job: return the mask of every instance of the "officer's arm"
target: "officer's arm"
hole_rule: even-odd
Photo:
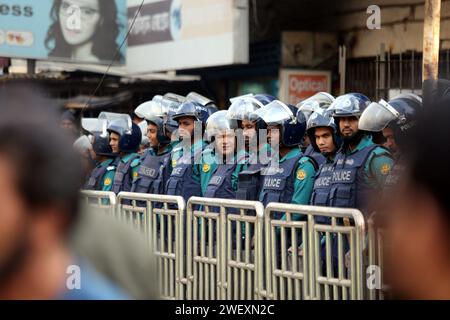
[[[140,167],[141,163],[141,159],[140,158],[135,158],[131,164],[132,176],[133,181],[138,178],[138,174]]]
[[[377,154],[372,157],[369,164],[370,168],[369,173],[369,177],[376,180],[378,187],[383,187],[385,183],[387,177],[391,171],[394,164],[393,160],[387,152],[382,154],[378,155]]]
[[[112,191],[113,183],[114,179],[115,171],[108,171],[104,176],[102,182],[102,191],[108,192]]]
[[[315,169],[313,165],[310,160],[306,161],[301,161],[295,173],[294,192],[292,199],[292,204],[309,204],[314,185],[315,175]],[[293,220],[301,220],[302,215],[297,214],[293,214]],[[286,216],[282,216],[282,220],[285,220]]]
[[[309,200],[310,200],[314,185],[315,175],[315,169],[313,165],[309,160],[305,162],[300,164],[297,169],[296,174],[294,186],[294,193],[292,199],[292,204],[309,204]]]

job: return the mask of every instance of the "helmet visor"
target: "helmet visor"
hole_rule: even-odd
[[[251,121],[255,121],[259,118],[263,120],[267,125],[274,125],[283,124],[287,120],[292,119],[293,121],[294,116],[288,106],[280,101],[276,100],[269,104],[257,110],[251,114],[250,119]]]
[[[360,130],[368,131],[373,132],[378,132],[383,130],[391,121],[395,120],[398,116],[398,112],[391,106],[383,100],[379,102],[373,102],[365,109],[360,118],[358,126]]]
[[[123,114],[106,112],[102,112],[99,116],[99,121],[101,125],[101,132],[103,137],[107,136],[108,130],[116,132],[120,135],[127,134],[131,134],[132,130],[132,122],[131,117],[127,114]]]
[[[99,132],[103,131],[102,130],[102,127],[98,118],[82,118],[81,121],[81,125],[84,130],[90,133]]]
[[[142,104],[136,108],[135,113],[139,118],[141,118],[146,119],[154,116],[159,117],[163,117],[164,115],[164,110],[161,104],[154,101],[149,101]]]
[[[246,98],[245,98],[234,100],[229,109],[228,108],[227,117],[228,119],[241,120],[239,121],[245,120],[249,120],[249,118],[250,114],[262,107],[262,105],[257,103],[257,100],[252,99],[248,97]]]

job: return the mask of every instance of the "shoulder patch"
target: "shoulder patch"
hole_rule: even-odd
[[[307,174],[305,170],[301,169],[300,168],[297,172],[297,179],[302,181],[303,180],[307,177]]]
[[[112,183],[112,179],[108,177],[108,179],[107,177],[104,181],[104,185],[106,186],[110,186]]]
[[[388,175],[390,173],[391,169],[391,165],[387,163],[386,163],[381,166],[380,171],[382,175]]]
[[[134,171],[136,172],[133,172],[133,177],[134,179],[138,178],[138,171]]]
[[[202,169],[204,173],[208,173],[210,171],[211,167],[209,164],[206,163],[204,164]]]
[[[135,167],[139,165],[140,164],[140,160],[141,159],[137,158],[132,161],[130,166],[134,168]]]

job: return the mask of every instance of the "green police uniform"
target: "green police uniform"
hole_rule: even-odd
[[[116,166],[116,165],[112,163],[116,160],[114,159],[109,159],[104,161],[99,165],[104,166],[106,166],[106,172],[103,177],[101,183],[101,190],[103,191],[110,192],[112,189],[115,174]]]
[[[394,164],[394,161],[389,151],[381,147],[377,147],[372,151],[367,160],[364,169],[365,177],[365,182],[372,187],[377,188],[381,188],[385,185],[385,181],[391,170]],[[357,152],[366,147],[374,144],[370,135],[365,135],[355,149],[346,153],[349,155]]]
[[[316,169],[309,157],[301,157],[298,162],[298,165],[295,171],[294,190],[291,203],[294,204],[308,204],[314,187],[314,183],[315,179]],[[300,149],[296,148],[292,150],[280,160],[280,164],[287,160],[297,156],[301,153]],[[293,220],[300,220],[301,215],[293,215]],[[283,220],[286,218],[283,216]]]

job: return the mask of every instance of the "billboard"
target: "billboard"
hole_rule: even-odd
[[[41,0],[37,1],[23,0],[0,0],[0,56],[7,57],[95,64],[109,64],[114,56],[126,35],[127,19],[127,0]],[[117,64],[124,64],[126,55],[126,43],[118,55]]]
[[[130,27],[135,16],[137,17],[128,39],[128,61],[127,66],[128,72],[132,74],[185,69],[241,63],[248,63],[249,55],[249,43],[248,0],[145,0],[141,12],[137,13],[142,0],[128,0],[128,18]]]
[[[331,92],[331,71],[302,70],[290,69],[282,69],[280,72],[280,92],[279,96],[281,100],[289,103],[295,105],[302,101],[319,92]]]

